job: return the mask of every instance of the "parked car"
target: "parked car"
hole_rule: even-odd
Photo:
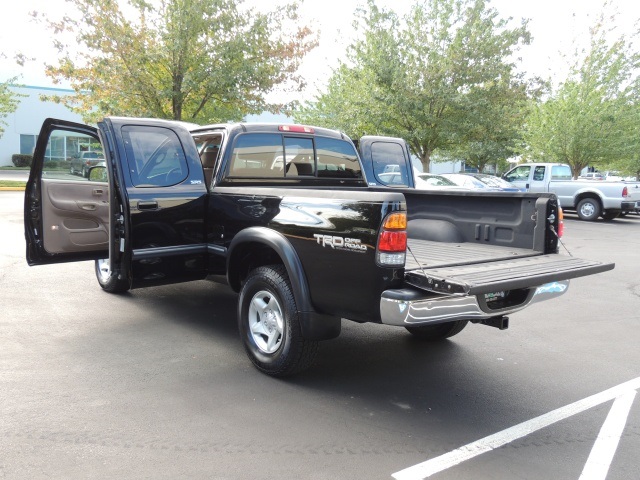
[[[449,179],[442,175],[439,175],[427,173],[421,173],[415,172],[415,189],[460,189],[458,185]]]
[[[86,178],[88,177],[88,173],[90,168],[97,165],[100,162],[105,160],[102,152],[92,151],[80,152],[79,156],[72,158],[70,168],[70,173],[76,175],[80,175]]]
[[[525,191],[525,189],[520,188],[501,178],[492,175],[484,174],[468,174],[471,176],[494,189],[501,191],[507,191],[518,192]]]
[[[582,179],[572,180],[570,165],[551,163],[529,163],[517,166],[503,175],[504,179],[517,186],[525,188],[527,192],[547,192],[556,194],[564,211],[575,211],[581,220],[592,221],[601,217],[608,221],[615,219],[622,213],[632,211],[637,208],[640,201],[640,192],[631,185],[624,182],[610,182],[586,180]]]
[[[486,184],[472,176],[467,174],[457,173],[443,173],[442,176],[453,183],[457,186],[480,191],[485,190],[494,190]]]
[[[605,177],[602,173],[598,172],[589,172],[587,173],[579,176],[578,178],[584,180],[600,180],[600,181],[605,179]]]

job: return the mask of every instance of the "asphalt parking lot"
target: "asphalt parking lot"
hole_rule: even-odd
[[[316,366],[300,376],[286,380],[271,379],[255,370],[245,356],[235,324],[236,296],[228,288],[206,281],[135,291],[119,297],[101,292],[89,262],[28,268],[24,259],[21,192],[0,192],[0,478],[255,479],[556,479],[636,479],[640,470],[640,400],[635,397],[640,381],[640,215],[609,222],[585,223],[568,214],[564,243],[574,256],[617,263],[615,271],[575,280],[562,298],[533,306],[512,316],[508,331],[473,324],[451,340],[432,346],[415,341],[401,328],[344,322],[340,338],[322,344]]]

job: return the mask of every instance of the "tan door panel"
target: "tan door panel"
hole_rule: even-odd
[[[50,253],[78,252],[108,249],[109,232],[108,227],[109,220],[108,187],[106,183],[83,181],[48,179],[42,179],[42,205],[44,248]]]

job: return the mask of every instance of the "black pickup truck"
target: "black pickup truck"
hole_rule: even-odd
[[[257,368],[270,375],[285,376],[308,368],[320,342],[340,334],[341,319],[401,326],[423,340],[450,338],[471,322],[507,328],[507,315],[535,302],[562,295],[572,278],[610,270],[614,266],[558,255],[558,205],[555,195],[424,191],[368,185],[363,171],[371,162],[384,160],[384,154],[373,157],[364,148],[360,157],[350,139],[336,131],[298,125],[238,124],[202,126],[159,120],[111,117],[101,121],[97,128],[53,119],[46,120],[39,135],[25,197],[24,217],[28,264],[35,265],[94,259],[98,282],[106,292],[208,278],[223,279],[239,294],[238,327],[248,355]],[[105,165],[92,168],[88,179],[71,175],[56,159],[83,143],[99,141],[105,154]]]

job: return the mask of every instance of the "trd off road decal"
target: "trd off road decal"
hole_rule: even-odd
[[[367,246],[361,243],[360,239],[337,236],[314,234],[314,237],[319,245],[323,247],[329,246],[333,249],[350,251],[363,253],[367,251]]]

